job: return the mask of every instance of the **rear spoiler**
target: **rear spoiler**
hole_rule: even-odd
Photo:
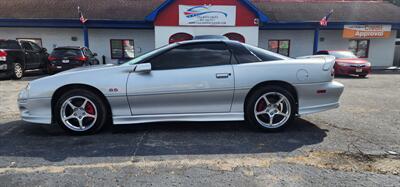
[[[322,59],[326,62],[323,65],[322,69],[325,71],[326,71],[330,70],[333,66],[335,62],[335,57],[331,55],[309,55],[311,56],[306,56],[296,57],[296,59]]]

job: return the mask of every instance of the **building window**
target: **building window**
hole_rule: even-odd
[[[193,36],[187,33],[178,33],[171,35],[169,39],[169,43],[171,44],[172,43],[184,41],[188,40],[192,40],[193,38]]]
[[[362,40],[349,40],[349,50],[353,52],[357,57],[362,58],[368,58],[369,44],[369,40],[365,40],[366,39]]]
[[[269,40],[268,43],[268,50],[285,56],[289,56],[290,48],[290,40]]]
[[[228,33],[224,35],[226,37],[231,40],[239,41],[240,42],[245,43],[245,39],[241,34],[235,33]]]
[[[35,43],[41,47],[43,47],[42,44],[42,39],[40,38],[16,38],[16,40],[20,42],[23,41],[29,41]]]
[[[130,59],[134,58],[134,41],[129,39],[112,39],[110,40],[111,50],[111,58],[114,59]]]

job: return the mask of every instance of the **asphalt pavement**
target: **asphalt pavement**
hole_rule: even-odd
[[[400,74],[373,74],[368,78],[340,77],[335,79],[345,85],[345,90],[341,100],[341,108],[296,119],[284,132],[272,133],[263,133],[248,128],[246,122],[182,122],[156,123],[137,125],[113,126],[96,135],[86,136],[71,136],[66,134],[56,125],[37,125],[24,122],[20,120],[12,102],[17,93],[7,86],[23,87],[28,81],[43,76],[34,73],[29,77],[22,81],[0,80],[0,91],[3,96],[11,99],[2,98],[0,108],[3,112],[0,118],[0,186],[283,186],[398,186],[400,182],[400,156],[395,153],[400,153]]]

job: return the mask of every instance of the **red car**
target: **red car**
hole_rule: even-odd
[[[360,77],[366,77],[371,71],[371,63],[354,55],[351,51],[341,50],[321,50],[323,51],[319,51],[315,54],[326,55],[331,55],[336,57],[336,62],[334,66],[335,75],[357,75]]]

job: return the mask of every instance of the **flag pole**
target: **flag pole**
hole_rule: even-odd
[[[89,36],[88,29],[85,23],[88,20],[84,18],[79,6],[76,8],[78,9],[78,13],[80,21],[82,25],[83,34],[84,40],[84,46],[88,48],[89,48]]]
[[[86,25],[84,24],[83,23],[83,28],[84,42],[85,47],[89,48],[89,38],[88,29]]]

